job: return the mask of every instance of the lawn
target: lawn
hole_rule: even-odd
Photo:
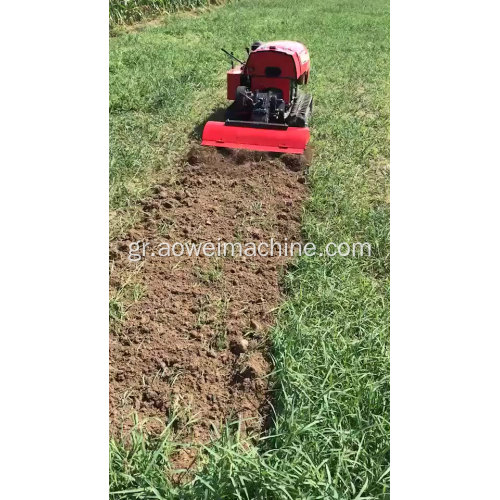
[[[229,66],[220,46],[241,55],[253,40],[289,39],[304,42],[311,53],[312,69],[308,90],[315,98],[310,140],[315,154],[308,176],[311,193],[304,210],[302,225],[304,240],[323,245],[329,241],[370,241],[372,248],[371,259],[302,257],[287,272],[283,282],[287,299],[278,312],[277,323],[271,334],[277,388],[274,423],[271,430],[256,447],[246,447],[230,425],[220,441],[207,448],[205,464],[191,482],[178,487],[168,481],[168,455],[174,448],[168,428],[161,440],[135,433],[128,444],[112,441],[110,448],[110,486],[113,498],[185,498],[348,499],[389,498],[389,478],[389,3],[385,0],[328,0],[298,1],[242,0],[207,10],[180,13],[134,30],[125,30],[110,39],[110,163],[111,237],[122,234],[135,223],[138,211],[136,202],[147,195],[156,182],[175,177],[179,162],[191,142],[199,139],[200,127],[215,108],[225,104],[225,72]]]

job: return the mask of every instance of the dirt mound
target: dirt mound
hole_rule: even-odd
[[[228,419],[242,419],[243,432],[261,432],[268,411],[269,395],[267,375],[271,369],[267,353],[268,343],[266,334],[273,321],[273,312],[280,301],[279,270],[287,259],[283,257],[251,257],[157,256],[156,251],[161,243],[245,242],[286,241],[299,241],[301,203],[306,194],[302,160],[283,159],[266,154],[196,147],[188,154],[177,186],[156,186],[156,195],[143,203],[143,219],[125,239],[111,243],[111,311],[116,319],[111,321],[110,348],[110,420],[112,433],[131,426],[131,413],[136,412],[140,418],[157,417],[163,421],[180,412],[176,426],[177,440],[196,443],[207,442],[215,428]],[[134,262],[129,259],[130,244],[138,241],[150,243],[144,257]],[[180,467],[187,466],[193,455],[184,452],[178,459]]]

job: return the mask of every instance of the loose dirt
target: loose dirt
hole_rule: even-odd
[[[274,320],[274,311],[282,299],[278,280],[287,257],[177,257],[157,256],[155,251],[160,243],[247,242],[286,241],[300,241],[301,204],[307,192],[304,174],[306,160],[302,157],[283,155],[279,158],[257,152],[222,150],[196,147],[188,154],[177,184],[156,186],[155,195],[143,203],[143,220],[124,238],[110,244],[110,310],[112,314],[110,340],[110,422],[112,435],[133,426],[132,414],[147,420],[149,429],[160,431],[164,422],[176,416],[174,430],[178,441],[189,443],[207,443],[225,421],[240,420],[242,432],[247,435],[258,433],[264,428],[269,409],[271,390],[267,376],[271,370],[267,333]],[[149,242],[145,257],[135,263],[129,260],[130,244],[138,241]],[[184,450],[176,458],[178,467],[189,467],[195,454]]]

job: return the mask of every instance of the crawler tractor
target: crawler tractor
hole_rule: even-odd
[[[234,101],[226,111],[225,122],[208,121],[203,129],[202,145],[242,149],[299,154],[303,153],[310,136],[307,122],[312,110],[312,96],[299,92],[298,86],[309,82],[310,60],[307,48],[301,43],[290,41],[274,41],[265,43],[256,42],[247,50],[248,57],[245,63],[223,49],[232,59],[232,67],[227,73],[227,99]],[[235,67],[233,60],[238,63]]]

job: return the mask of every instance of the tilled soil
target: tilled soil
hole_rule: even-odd
[[[273,323],[273,312],[280,302],[279,274],[287,257],[190,257],[158,256],[156,251],[161,243],[239,242],[243,245],[247,242],[300,241],[301,203],[306,194],[303,157],[293,156],[274,157],[260,153],[197,147],[190,152],[176,184],[157,186],[155,196],[143,202],[143,220],[122,240],[112,242],[110,250],[111,271],[110,290],[112,317],[110,339],[110,431],[115,434],[132,426],[132,414],[136,413],[140,419],[158,417],[147,421],[149,428],[160,431],[163,423],[176,415],[175,432],[177,441],[189,443],[207,443],[224,421],[241,419],[242,432],[248,435],[259,432],[264,428],[269,408],[270,390],[267,374],[272,370],[268,353],[267,331]],[[149,243],[144,257],[133,263],[129,258],[130,244],[138,241]],[[188,467],[195,454],[186,451],[176,457],[178,467]]]

